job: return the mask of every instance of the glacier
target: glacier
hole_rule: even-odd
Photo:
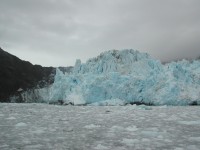
[[[112,50],[101,53],[99,56],[90,59],[85,63],[81,63],[81,60],[77,60],[74,67],[70,73],[64,73],[57,68],[54,83],[48,87],[41,89],[36,89],[24,92],[21,96],[25,102],[38,102],[55,103],[60,101],[65,104],[82,105],[120,105],[135,104],[158,105],[200,105],[200,60],[195,60],[191,61],[185,60],[163,64],[160,61],[153,58],[147,53],[142,53],[136,50],[127,49],[125,50]]]

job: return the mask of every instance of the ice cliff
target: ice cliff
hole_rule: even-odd
[[[85,104],[96,105],[121,105],[139,103],[139,104],[158,105],[183,105],[200,104],[200,61],[195,60],[191,62],[185,60],[177,62],[174,62],[163,65],[159,61],[154,59],[146,53],[141,53],[132,49],[128,50],[120,50],[122,51],[114,50],[108,51],[101,54],[97,57],[90,59],[85,63],[81,63],[78,59],[71,73],[67,73],[65,74],[58,69],[56,70],[56,74],[54,82],[50,87],[42,89],[37,89],[33,92],[26,92],[21,95],[28,102],[32,101],[32,99],[36,99],[41,102],[54,102],[61,101],[67,104],[81,105]]]

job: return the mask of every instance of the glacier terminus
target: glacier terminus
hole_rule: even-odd
[[[71,72],[64,73],[57,68],[55,78],[53,84],[41,89],[35,89],[23,92],[21,96],[25,102],[37,102],[54,103],[62,101],[63,104],[84,105],[119,105],[136,104],[159,105],[200,105],[200,60],[184,60],[163,64],[160,61],[153,58],[147,53],[142,53],[136,50],[127,49],[125,50],[112,50],[101,53],[99,56],[90,59],[85,63],[81,63],[81,60],[77,60]],[[16,97],[12,97],[13,101],[14,101]]]

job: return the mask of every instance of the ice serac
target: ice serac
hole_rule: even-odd
[[[147,73],[147,74],[151,73],[152,69],[159,69],[160,65],[158,61],[154,60],[146,53],[140,53],[139,51],[131,50],[124,50],[120,51],[116,50],[112,50],[100,54],[99,56],[88,60],[86,63],[82,64],[81,63],[78,59],[74,68],[74,74],[86,74],[91,73],[96,75],[97,74],[104,74],[108,73],[117,72],[123,75],[128,74],[143,75],[141,74]],[[153,67],[158,67],[156,68]]]
[[[56,102],[61,101],[67,104],[70,103],[76,105],[82,105],[86,104],[93,105],[118,105],[135,104],[162,105],[183,105],[200,104],[200,61],[188,61],[184,60],[163,65],[159,61],[154,59],[146,53],[141,53],[138,51],[130,49],[131,50],[113,50],[102,53],[98,56],[89,60],[85,63],[81,63],[78,59],[71,73],[64,73],[57,68],[54,83],[47,89],[42,89],[37,92],[40,99],[47,102]]]
[[[156,100],[159,101],[159,104],[168,103],[166,104],[177,105],[198,104],[200,104],[200,61],[195,60],[190,62],[191,61],[182,60],[182,61],[170,63],[164,66],[166,76],[164,78],[165,82],[159,84],[163,86],[163,88],[158,90],[159,94],[158,96],[157,94]],[[165,98],[164,101],[162,101],[162,98]]]
[[[81,63],[78,59],[71,74],[64,74],[57,69],[57,72],[54,83],[51,88],[50,101],[62,100],[66,103],[72,103],[76,105],[81,104],[90,104],[94,103],[96,105],[113,104],[120,105],[129,103],[133,103],[159,105],[179,105],[198,104],[200,101],[200,61],[195,61],[191,62],[187,61],[175,62],[163,65],[157,60],[154,59],[147,54],[136,51],[131,49],[132,50],[123,50],[121,51],[113,50],[102,53],[98,57],[90,59],[85,63]]]
[[[143,93],[154,84],[156,79],[159,74],[163,72],[163,68],[160,62],[151,58],[148,54],[139,52],[134,50],[124,50],[120,51],[114,50],[110,50],[112,51],[105,52],[99,55],[98,57],[90,59],[85,63],[81,63],[78,59],[71,74],[64,74],[57,69],[57,72],[55,77],[55,81],[51,88],[50,101],[63,100],[67,103],[80,104],[85,104],[96,103],[115,99],[119,99],[128,103],[133,102],[142,102],[146,100],[143,97]]]

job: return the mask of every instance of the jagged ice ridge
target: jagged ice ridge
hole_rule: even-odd
[[[64,73],[57,69],[54,83],[49,87],[25,92],[21,95],[26,102],[33,102],[33,100],[40,102],[53,102],[62,101],[67,104],[82,105],[86,104],[93,105],[123,105],[132,103],[140,103],[152,105],[181,105],[200,104],[200,61],[198,60],[191,61],[183,60],[178,62],[174,62],[163,65],[159,61],[144,53],[130,49],[131,50],[113,50],[102,53],[97,57],[90,59],[85,63],[81,63],[78,59],[71,73]]]

